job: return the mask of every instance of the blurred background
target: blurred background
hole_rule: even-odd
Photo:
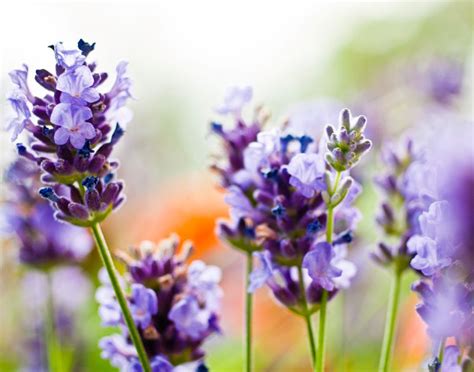
[[[122,163],[119,174],[126,182],[127,203],[108,219],[105,230],[113,250],[124,249],[145,239],[156,241],[174,232],[195,242],[196,255],[224,269],[223,335],[207,343],[208,365],[212,371],[239,371],[241,364],[241,332],[243,325],[242,256],[215,240],[214,233],[215,219],[228,216],[222,194],[208,168],[219,144],[209,136],[209,121],[216,117],[212,110],[220,101],[228,85],[250,85],[254,87],[254,103],[265,104],[277,124],[292,116],[313,116],[317,125],[336,121],[338,108],[349,106],[355,114],[365,114],[375,149],[365,160],[358,176],[364,185],[364,193],[358,202],[364,216],[351,253],[360,270],[351,290],[336,298],[329,308],[328,369],[340,371],[371,371],[376,369],[382,336],[389,283],[389,274],[370,261],[369,254],[374,248],[380,233],[374,223],[379,197],[371,178],[381,170],[377,149],[407,130],[413,130],[429,114],[450,110],[472,119],[473,7],[471,2],[410,1],[334,2],[295,1],[278,3],[266,1],[211,2],[115,2],[109,1],[44,2],[3,2],[0,6],[0,92],[3,97],[9,88],[8,72],[26,62],[32,69],[53,67],[52,51],[46,47],[58,41],[73,43],[81,38],[98,44],[90,59],[98,61],[101,71],[114,71],[117,61],[129,60],[129,74],[134,82],[133,119],[115,155]],[[301,371],[310,370],[304,322],[277,305],[265,289],[260,289],[255,304],[255,331],[256,365],[258,371]],[[24,306],[24,278],[26,269],[17,263],[15,239],[3,235],[0,245],[0,371],[20,370],[25,353],[22,341],[30,332],[24,320],[35,316],[35,310]],[[396,370],[416,371],[427,356],[430,346],[425,330],[414,309],[417,300],[408,288],[414,277],[405,277],[394,363]],[[96,304],[93,295],[78,312],[77,335],[81,345],[76,350],[80,362],[77,371],[112,371],[108,363],[100,358],[97,342],[100,336],[114,332],[100,326]],[[97,284],[98,258],[94,251],[82,265],[90,280],[90,292]],[[0,138],[2,171],[15,155],[9,136],[2,131]],[[449,84],[448,93],[439,94],[439,84]],[[6,190],[2,183],[0,199]]]

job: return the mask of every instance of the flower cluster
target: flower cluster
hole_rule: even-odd
[[[407,242],[408,252],[414,256],[410,263],[412,267],[422,273],[422,279],[413,284],[413,290],[418,293],[422,301],[417,307],[417,311],[428,326],[428,332],[436,346],[443,350],[446,338],[453,337],[457,345],[446,347],[446,352],[457,354],[457,358],[443,359],[441,366],[443,371],[446,363],[460,362],[472,364],[472,357],[474,333],[474,258],[472,240],[472,211],[474,207],[472,193],[472,186],[474,182],[474,170],[472,166],[472,144],[469,139],[461,139],[438,128],[433,133],[444,140],[440,142],[431,142],[427,149],[425,166],[433,176],[429,179],[420,180],[418,189],[426,190],[434,199],[418,218],[419,229]],[[435,357],[430,367],[434,370],[442,361]],[[467,358],[468,352],[471,358]]]
[[[124,279],[121,284],[125,287],[130,286],[128,300],[133,319],[136,324],[148,355],[149,354],[152,371],[170,371],[177,367],[192,364],[198,366],[203,364],[204,351],[200,347],[210,335],[220,331],[218,323],[218,315],[222,293],[218,284],[221,277],[221,270],[214,266],[207,266],[201,261],[194,261],[188,265],[184,262],[189,255],[191,246],[186,242],[178,255],[179,240],[173,236],[157,245],[150,242],[144,242],[137,248],[131,248],[128,253],[121,253],[120,258],[127,264],[127,283]],[[129,339],[119,306],[105,272],[101,272],[100,278],[102,283],[96,294],[100,306],[99,313],[105,326],[121,326],[123,334],[116,334],[103,338],[100,342],[103,357],[109,359],[112,364],[124,371],[134,370],[141,371],[136,351]]]
[[[358,219],[358,211],[350,205],[360,191],[360,186],[349,176],[348,171],[370,147],[370,142],[363,137],[365,118],[360,117],[352,121],[348,109],[341,112],[341,124],[337,131],[331,127],[327,128],[328,139],[323,136],[318,139],[303,133],[294,134],[290,122],[285,129],[262,130],[266,116],[259,120],[258,116],[248,125],[240,113],[251,97],[245,89],[233,88],[217,113],[232,113],[236,125],[227,131],[221,123],[212,123],[212,127],[223,139],[227,161],[222,165],[216,165],[227,193],[224,199],[230,207],[230,221],[219,221],[218,228],[219,236],[238,249],[253,253],[260,263],[251,276],[249,292],[265,284],[269,286],[277,299],[294,312],[303,313],[305,297],[313,306],[311,312],[316,311],[323,291],[327,290],[331,298],[339,289],[349,285],[350,278],[355,275],[355,266],[345,259],[347,244],[352,241],[352,232]],[[325,237],[329,209],[334,215],[334,239]],[[301,290],[301,281],[304,282],[305,294]],[[222,108],[231,101],[233,107]]]
[[[395,241],[396,245],[392,246],[387,242],[379,242],[377,251],[371,255],[376,262],[382,265],[387,266],[394,263],[397,271],[402,272],[409,267],[413,254],[408,251],[407,242],[412,236],[420,231],[418,217],[429,205],[432,200],[431,196],[424,193],[414,185],[416,178],[420,177],[419,171],[424,165],[422,151],[414,148],[412,139],[403,140],[396,146],[388,146],[382,150],[382,159],[387,172],[381,176],[376,177],[375,181],[383,192],[384,196],[376,221],[382,229],[387,239]]]
[[[99,92],[99,88],[107,78],[107,73],[96,71],[96,64],[85,61],[95,45],[80,40],[77,48],[67,48],[61,43],[51,46],[56,60],[54,73],[44,69],[36,70],[35,81],[48,92],[42,97],[35,96],[28,85],[28,66],[12,71],[9,75],[15,88],[8,98],[15,114],[6,127],[12,131],[12,140],[15,141],[24,130],[28,133],[26,144],[16,143],[19,155],[32,161],[42,170],[42,183],[50,186],[41,189],[40,193],[45,198],[50,200],[57,210],[56,217],[80,226],[87,226],[101,221],[125,199],[121,194],[123,183],[114,181],[114,172],[118,165],[116,161],[109,160],[110,154],[124,132],[122,127],[127,119],[123,112],[126,100],[130,97],[130,80],[126,75],[126,62],[121,62],[117,68],[117,77],[111,89],[104,93]]]
[[[40,197],[36,191],[40,185],[40,174],[38,169],[34,164],[23,158],[19,158],[8,168],[4,178],[6,187],[6,199],[2,208],[3,222],[0,229],[6,233],[14,233],[19,243],[19,258],[22,263],[42,268],[47,268],[59,263],[69,263],[81,261],[90,251],[92,247],[92,240],[86,231],[78,227],[69,225],[56,221],[54,217],[54,211],[47,201]]]

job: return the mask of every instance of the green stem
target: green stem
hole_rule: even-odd
[[[114,263],[103,234],[99,224],[96,223],[92,225],[92,229],[95,241],[98,248],[99,254],[106,269],[112,285],[116,297],[119,304],[132,341],[137,351],[140,362],[143,368],[144,372],[151,372],[150,366],[146,352],[138,331],[136,327],[131,314],[124,294],[120,285]]]
[[[245,285],[245,332],[246,336],[245,341],[245,359],[246,371],[249,372],[252,370],[252,316],[253,298],[253,294],[248,291],[248,286],[250,282],[250,275],[253,270],[253,259],[252,252],[249,250],[247,253],[247,267]]]
[[[56,331],[55,318],[55,313],[53,293],[51,273],[47,273],[48,288],[47,305],[45,309],[45,331],[47,350],[48,365],[51,372],[61,372],[65,371],[62,361],[62,356],[59,339]]]
[[[304,282],[303,273],[301,265],[298,265],[298,273],[300,290],[302,294],[303,304],[303,312],[302,316],[304,317],[306,324],[308,335],[310,349],[312,364],[314,368],[315,365],[316,352],[315,341],[311,321],[311,314],[309,313],[305,287]]]
[[[326,319],[328,292],[325,290],[323,290],[320,309],[319,316],[319,323],[318,346],[318,352],[316,360],[316,366],[315,370],[318,372],[322,372],[324,369],[325,345],[325,339]]]
[[[394,337],[397,315],[399,301],[400,295],[400,285],[401,281],[402,273],[395,264],[395,271],[393,277],[388,309],[387,310],[387,314],[385,326],[384,337],[382,347],[382,351],[379,366],[379,372],[387,372],[389,369],[391,358],[393,341]]]
[[[324,371],[325,345],[326,321],[328,295],[327,291],[323,289],[319,314],[319,322],[318,345],[315,371],[320,372]],[[333,240],[334,211],[335,206],[329,200],[328,205],[327,219],[326,226],[326,239],[327,243],[331,244]],[[341,173],[339,170],[336,175],[333,187],[329,187],[328,193],[331,198],[337,191],[341,177]]]

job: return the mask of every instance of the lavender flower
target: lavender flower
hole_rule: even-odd
[[[472,240],[465,227],[472,222],[466,219],[466,211],[473,207],[472,190],[469,194],[464,191],[470,188],[474,173],[472,165],[472,136],[468,135],[472,124],[459,123],[460,133],[467,133],[461,137],[458,132],[453,133],[435,125],[431,134],[425,135],[427,137],[424,161],[419,165],[427,167],[434,176],[431,180],[431,193],[421,201],[423,205],[429,204],[417,218],[419,229],[407,242],[408,251],[414,256],[410,263],[413,268],[421,271],[423,278],[413,285],[413,290],[418,293],[422,301],[417,307],[417,311],[427,325],[428,332],[437,348],[443,348],[446,337],[453,337],[460,355],[465,354],[474,339],[474,304],[472,300],[474,293],[474,262],[472,252]],[[441,370],[459,370],[459,364],[454,356],[456,349],[450,349],[451,355],[441,363]],[[441,360],[434,358],[430,368],[435,369],[440,367]]]
[[[368,151],[371,147],[371,142],[364,138],[363,134],[367,120],[364,116],[360,116],[353,120],[350,111],[346,109],[340,113],[340,127],[337,133],[331,125],[325,127],[329,140],[327,145],[330,153],[326,155],[326,160],[331,167],[338,171],[344,171],[351,168],[358,162],[362,155]]]
[[[407,242],[415,235],[420,232],[420,225],[418,218],[428,206],[432,198],[421,191],[423,187],[417,181],[426,182],[426,180],[420,178],[420,168],[424,170],[424,162],[421,149],[417,149],[411,139],[403,139],[397,144],[386,147],[382,153],[382,159],[386,169],[386,173],[376,178],[376,183],[383,193],[384,198],[381,204],[379,213],[376,220],[379,225],[383,230],[387,240],[390,239],[395,242],[395,246],[390,245],[385,241],[379,243],[377,252],[371,254],[373,259],[378,263],[385,266],[394,264],[397,271],[402,272],[409,268],[409,264],[414,256],[414,249],[409,249]]]
[[[201,346],[208,337],[219,331],[218,322],[218,314],[222,292],[218,285],[221,275],[220,270],[213,266],[207,266],[201,261],[194,261],[188,267],[185,263],[191,247],[188,243],[184,244],[179,257],[176,253],[180,245],[176,236],[155,245],[150,242],[143,242],[139,248],[131,248],[128,253],[121,253],[120,257],[127,265],[131,293],[128,298],[133,318],[138,328],[150,361],[153,371],[170,371],[192,362],[202,363],[204,353]],[[136,351],[129,339],[117,302],[106,277],[101,275],[102,286],[97,290],[96,297],[100,304],[100,313],[104,325],[121,325],[122,333],[103,338],[100,342],[102,357],[110,360],[111,364],[125,371],[132,370],[141,371]]]
[[[10,76],[17,89],[8,99],[17,114],[16,118],[9,124],[14,141],[22,130],[26,130],[28,134],[28,146],[17,144],[18,154],[33,162],[41,171],[42,175],[41,179],[46,188],[41,189],[40,194],[54,205],[56,211],[56,218],[81,226],[90,226],[95,223],[100,222],[123,202],[124,198],[121,194],[123,183],[114,180],[114,174],[119,163],[108,158],[124,132],[118,122],[109,120],[116,117],[116,112],[129,96],[130,83],[125,75],[126,65],[121,65],[117,82],[110,92],[99,93],[99,87],[107,79],[107,74],[95,71],[97,65],[86,63],[87,56],[96,46],[80,40],[77,48],[66,48],[61,42],[51,47],[54,51],[56,62],[55,74],[43,69],[36,70],[35,81],[48,92],[41,98],[32,95],[27,83],[27,68],[13,71]],[[122,97],[120,105],[115,102],[118,97]]]
[[[266,119],[258,120],[261,110],[252,124],[248,125],[241,116],[231,116],[235,121],[235,128],[227,130],[220,124],[212,123],[213,129],[224,141],[227,158],[226,162],[214,166],[221,176],[222,184],[227,190],[225,200],[230,207],[231,220],[218,222],[218,235],[239,250],[253,253],[259,264],[251,275],[248,289],[251,293],[264,284],[268,285],[277,299],[293,311],[304,313],[304,297],[309,298],[313,313],[324,289],[329,290],[331,298],[339,288],[346,287],[356,268],[339,254],[339,246],[348,244],[352,239],[350,230],[354,228],[358,215],[350,204],[360,189],[345,171],[342,177],[340,187],[327,198],[336,176],[329,168],[345,170],[351,168],[370,147],[370,142],[363,137],[365,119],[361,118],[351,128],[349,110],[343,111],[340,131],[351,135],[330,136],[329,142],[324,138],[318,144],[306,134],[292,134],[289,128],[282,132],[278,128],[267,131],[261,129]],[[328,206],[334,209],[336,236],[332,244],[324,241]],[[344,150],[347,161],[343,164],[325,161],[325,151],[333,151],[336,147]],[[298,282],[298,266],[303,270],[307,279],[304,286],[307,293],[303,297]]]
[[[86,231],[77,227],[60,223],[54,219],[54,211],[47,201],[39,197],[34,189],[40,185],[39,171],[34,164],[25,159],[21,158],[15,161],[8,169],[5,175],[5,180],[7,187],[6,201],[2,210],[5,221],[5,225],[2,230],[6,233],[13,233],[19,243],[19,258],[21,262],[38,267],[49,266],[55,263],[66,262],[77,262],[83,259],[92,249],[92,240]]]

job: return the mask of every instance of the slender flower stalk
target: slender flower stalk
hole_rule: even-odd
[[[382,350],[379,367],[379,372],[385,372],[389,371],[393,347],[393,343],[396,326],[397,315],[400,295],[402,272],[396,266],[392,278],[392,284],[387,311],[384,335],[382,346]]]
[[[322,296],[319,318],[318,352],[316,360],[316,366],[315,370],[319,372],[324,370],[325,346],[326,320],[327,304],[328,294],[326,290],[324,290]],[[328,204],[327,223],[326,228],[326,241],[332,245],[333,239],[334,210],[336,205],[332,205],[331,201]],[[329,200],[331,199],[338,189],[341,176],[341,171],[337,171],[333,187],[328,187]]]
[[[308,336],[310,351],[312,362],[313,367],[317,366],[316,365],[316,348],[315,339],[313,331],[313,328],[311,320],[311,314],[308,307],[308,303],[305,292],[304,277],[303,271],[301,266],[298,266],[298,280],[303,299],[302,301],[303,305],[303,312],[302,316],[304,317],[306,324]]]
[[[137,351],[138,357],[143,368],[144,372],[151,372],[150,364],[142,341],[131,314],[127,301],[120,285],[115,266],[104,236],[99,224],[97,223],[91,226],[93,234],[101,259],[106,270],[119,305],[127,327],[128,327],[131,339]]]

